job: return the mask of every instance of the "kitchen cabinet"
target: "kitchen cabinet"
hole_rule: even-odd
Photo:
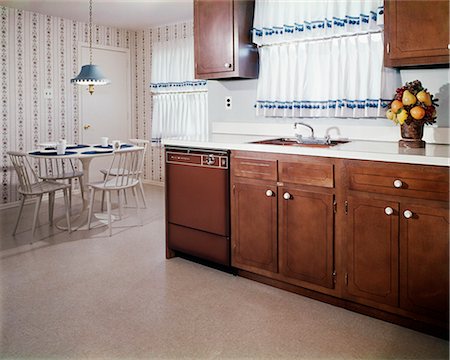
[[[390,305],[415,314],[420,314],[441,320],[448,319],[449,275],[449,216],[448,199],[449,177],[447,168],[415,165],[406,165],[361,161],[346,161],[346,168],[348,176],[347,219],[347,254],[345,276],[345,296],[350,299],[376,307]]]
[[[333,265],[334,215],[333,211],[334,195],[325,193],[306,191],[293,187],[280,187],[279,200],[280,217],[279,222],[280,273],[288,278],[295,279],[329,288],[334,288],[333,275]]]
[[[265,270],[271,272],[277,272],[278,266],[277,237],[277,202],[276,197],[272,196],[277,191],[275,186],[271,185],[253,184],[242,182],[235,182],[233,185],[232,238],[232,265],[237,268],[242,268],[251,271]]]
[[[397,1],[395,0],[385,0],[384,29],[385,53],[384,62],[385,66],[392,67],[427,65],[448,64],[450,59],[449,54],[449,28],[448,24],[449,14],[449,1],[433,0],[424,1],[408,0]]]
[[[422,206],[415,203],[405,202],[401,210],[400,221],[401,232],[400,237],[400,285],[400,304],[401,308],[417,313],[443,320],[449,318],[449,211],[448,207],[436,206]]]
[[[200,79],[252,78],[258,78],[258,55],[256,46],[252,43],[251,32],[253,22],[254,0],[194,0],[194,37],[195,59],[195,78]]]
[[[273,156],[262,156],[257,153],[232,152],[231,166],[232,180],[232,265],[237,268],[277,278],[289,283],[316,288],[334,288],[334,256],[333,252],[334,240],[334,194],[333,165],[326,159],[312,161],[305,158],[300,160],[297,156],[279,156],[276,160]]]
[[[445,336],[448,332],[449,268],[449,173],[447,167],[405,164],[243,151],[232,151],[230,160],[232,192],[231,196],[232,264],[241,275],[292,291],[376,317]]]

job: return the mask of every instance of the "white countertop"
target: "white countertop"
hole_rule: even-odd
[[[275,145],[253,144],[252,142],[276,138],[276,136],[270,137],[264,136],[225,134],[212,134],[206,138],[185,137],[165,139],[161,142],[164,146],[172,146],[209,149],[237,150],[267,152],[328,157],[380,161],[430,165],[450,166],[450,145],[427,144],[424,149],[414,149],[400,148],[397,142],[365,141],[355,140],[328,148],[320,148],[300,146],[285,146]]]

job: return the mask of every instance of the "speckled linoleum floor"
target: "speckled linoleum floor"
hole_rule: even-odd
[[[113,236],[108,236],[107,228],[100,223],[93,230],[79,230],[70,234],[48,226],[45,203],[41,212],[40,223],[32,244],[30,231],[33,205],[26,206],[17,237],[10,236],[18,208],[0,211],[1,220],[0,263],[0,358],[79,359],[309,359],[449,359],[448,342],[420,333],[225,273],[179,258],[166,260],[164,254],[164,189],[157,186],[145,186],[149,207],[142,213],[144,226],[138,226],[134,208],[127,208],[125,219],[114,223]],[[57,219],[63,217],[63,201],[59,199],[55,210]],[[76,197],[73,206],[74,214],[81,205]]]

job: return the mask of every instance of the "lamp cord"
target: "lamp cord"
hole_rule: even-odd
[[[89,41],[90,59],[90,65],[92,65],[92,0],[90,0],[89,13]]]

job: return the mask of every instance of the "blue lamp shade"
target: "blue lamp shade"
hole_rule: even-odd
[[[71,79],[71,83],[74,83],[80,85],[89,85],[89,91],[92,95],[94,85],[105,85],[110,83],[110,80],[105,77],[102,73],[98,65],[94,65],[90,64],[91,65],[83,65],[80,72],[77,77]]]

